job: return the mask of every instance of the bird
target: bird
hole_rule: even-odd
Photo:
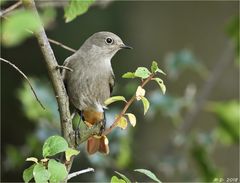
[[[105,111],[106,107],[103,102],[110,97],[114,86],[114,74],[111,63],[112,58],[119,50],[124,49],[132,49],[132,47],[125,45],[120,37],[115,34],[111,32],[106,31],[103,31],[92,34],[75,53],[67,58],[62,65],[73,70],[71,72],[67,70],[63,70],[62,74],[65,87],[69,98],[70,104],[78,113],[87,126],[91,127],[93,125],[97,123],[102,123],[101,133],[105,128],[106,121],[105,116]],[[97,152],[108,154],[109,150],[108,143],[105,142],[105,137],[100,134],[90,137],[87,141],[87,151],[89,154],[93,154]]]

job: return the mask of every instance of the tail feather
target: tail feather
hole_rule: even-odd
[[[109,149],[108,142],[107,138],[104,136],[101,136],[97,137],[90,137],[87,142],[87,150],[90,155],[96,153],[98,151],[102,153],[107,154],[109,153]]]

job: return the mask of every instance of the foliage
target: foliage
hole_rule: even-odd
[[[64,18],[65,16],[65,21],[68,22],[72,21],[74,19],[78,16],[83,14],[87,12],[88,9],[95,0],[69,0],[69,2],[68,6],[66,6],[64,10],[65,11]]]
[[[136,78],[140,78],[142,82],[137,88],[134,96],[128,101],[126,101],[125,97],[121,96],[117,96],[111,97],[105,101],[105,105],[110,104],[117,101],[123,101],[127,102],[123,110],[120,114],[121,115],[117,115],[113,124],[112,127],[117,126],[121,128],[122,129],[126,129],[127,125],[127,119],[123,116],[127,114],[130,124],[134,127],[136,124],[136,118],[134,114],[130,113],[125,114],[127,113],[126,112],[129,107],[133,102],[135,100],[139,101],[140,100],[142,101],[144,110],[144,115],[146,114],[150,106],[150,104],[148,100],[145,96],[146,91],[143,87],[150,81],[157,81],[157,82],[160,86],[160,88],[165,95],[166,89],[166,88],[163,82],[163,80],[155,76],[159,73],[162,74],[166,75],[165,74],[161,69],[160,70],[156,61],[153,61],[151,67],[151,72],[145,67],[138,67],[135,72],[128,72],[122,75],[123,78],[131,79]]]
[[[240,105],[238,101],[229,101],[227,102],[210,102],[207,109],[208,111],[213,113],[216,117],[218,121],[219,125],[218,126],[214,131],[218,140],[224,144],[233,144],[233,143],[237,144],[239,143],[240,133],[239,126],[240,112],[239,114],[240,109]]]
[[[240,63],[240,37],[239,20],[239,16],[234,16],[234,18],[233,16],[226,27],[226,32],[230,38],[231,38],[235,45],[236,55],[236,60],[239,65]]]
[[[160,183],[161,181],[157,178],[155,174],[148,170],[144,169],[135,169],[134,171],[144,174],[153,180]]]
[[[9,19],[3,22],[2,32],[3,40],[2,38],[3,43],[7,46],[11,46],[19,44],[23,42],[26,38],[32,36],[25,30],[37,31],[40,27],[41,23],[39,21],[33,13],[33,12],[25,10],[21,10],[14,12],[9,18]]]
[[[39,162],[37,158],[32,157],[27,159],[26,161],[31,161],[35,163],[28,168],[24,170],[23,174],[23,178],[24,182],[30,182],[33,177],[36,183],[48,182],[52,183],[59,182],[63,181],[67,176],[68,175],[67,170],[65,164],[58,162],[54,159],[46,158],[52,156],[53,156],[61,152],[65,152],[66,161],[69,161],[72,156],[76,155],[80,152],[79,151],[69,148],[67,143],[65,139],[63,137],[59,136],[50,136],[45,142],[43,146],[42,152],[44,159],[41,159]]]
[[[46,27],[55,19],[56,15],[56,13],[54,9],[50,8],[47,8],[40,14],[41,20],[40,22],[39,20],[33,12],[28,10],[17,10],[12,13],[2,24],[2,40],[1,40],[4,45],[9,47],[11,46],[15,46],[20,44],[25,40],[33,35],[32,33],[39,30],[41,23],[43,23]]]
[[[176,53],[168,53],[165,59],[165,62],[168,75],[173,79],[175,79],[183,72],[189,69],[195,71],[200,74],[201,77],[206,78],[206,77],[208,74],[208,72],[204,65],[200,62],[198,60],[194,54],[188,49],[183,49]]]
[[[215,167],[210,158],[207,151],[206,144],[198,139],[197,136],[193,136],[191,148],[191,151],[190,151],[195,161],[198,165],[200,172],[201,172],[205,182],[209,182],[213,181],[215,177],[219,177],[220,174],[217,168]]]
[[[134,171],[138,172],[145,175],[151,179],[152,180],[156,182],[161,183],[161,181],[157,178],[155,174],[148,170],[144,169],[135,169]],[[124,175],[123,174],[116,171],[114,172],[119,175],[122,178],[115,177],[117,176],[112,176],[111,181],[111,183],[119,182],[124,183],[131,183],[131,181]]]

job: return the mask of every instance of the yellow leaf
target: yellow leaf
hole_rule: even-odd
[[[150,104],[147,98],[143,97],[141,99],[143,104],[144,110],[144,115],[145,115],[149,108]]]
[[[30,161],[34,162],[38,164],[38,159],[34,157],[30,157],[26,159],[26,161]]]
[[[115,96],[111,97],[106,100],[105,100],[104,104],[107,106],[112,103],[118,101],[122,101],[127,102],[125,98],[122,96]]]
[[[145,89],[144,89],[140,86],[138,86],[136,93],[136,98],[137,100],[141,100],[141,98],[145,96]]]
[[[118,122],[117,125],[119,127],[122,129],[126,129],[127,125],[127,119],[125,117],[121,117]],[[115,117],[118,118],[118,117],[119,116]]]
[[[126,113],[125,115],[127,115],[130,123],[134,128],[136,124],[136,118],[134,114],[130,113]]]
[[[67,161],[70,161],[70,158],[75,155],[77,155],[81,152],[80,151],[70,148],[68,148],[65,152],[65,156]]]

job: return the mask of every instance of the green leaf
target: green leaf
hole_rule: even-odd
[[[141,77],[139,78],[145,79],[149,77],[151,73],[146,67],[138,67],[134,74],[135,74],[136,77]]]
[[[122,78],[135,78],[135,74],[132,72],[128,72],[124,74],[123,73]]]
[[[143,97],[142,96],[141,100],[143,104],[144,110],[144,115],[145,115],[149,108],[150,104],[147,98]]]
[[[240,109],[240,105],[238,101],[236,100],[231,100],[233,101],[223,102],[212,102],[208,104],[208,108],[207,109],[215,114],[218,120],[218,125],[216,129],[215,127],[215,134],[221,143],[222,143],[226,145],[233,144],[237,144],[239,141],[240,135],[239,126],[240,112],[239,114]]]
[[[65,156],[67,161],[70,161],[70,158],[75,155],[77,155],[81,152],[80,151],[70,148],[68,148],[65,152]]]
[[[122,96],[115,96],[111,97],[106,100],[104,101],[106,102],[104,102],[107,107],[108,105],[117,101],[122,101],[127,102],[125,98]]]
[[[67,177],[68,173],[64,164],[60,163],[53,159],[51,159],[48,164],[48,170],[50,173],[50,182],[53,183],[57,183],[62,181]]]
[[[68,6],[64,9],[65,15],[64,13],[65,21],[68,22],[69,22],[76,18],[78,16],[83,14],[87,12],[87,11],[91,4],[92,5],[95,0],[70,0]]]
[[[164,84],[162,79],[158,78],[153,78],[153,80],[157,82],[163,93],[164,95],[166,91],[166,86]]]
[[[29,168],[28,168],[24,170],[23,175],[23,179],[25,183],[29,182],[33,177],[33,170],[36,164],[31,165]]]
[[[50,177],[50,174],[42,164],[36,164],[33,170],[33,174],[35,182],[38,183],[47,183]]]
[[[12,15],[10,16],[9,16],[8,20],[3,21],[2,26],[2,41],[4,45],[8,46],[12,46],[17,45],[23,42],[24,40],[33,35],[28,32],[25,30],[30,30],[34,32],[38,30],[40,27],[41,23],[37,17],[33,14],[33,12],[26,10],[17,10],[19,11],[14,11]]]
[[[155,174],[148,170],[144,169],[136,169],[133,171],[139,172],[146,175],[147,176],[153,180],[160,183],[162,182],[157,178]]]
[[[114,172],[116,173],[127,183],[131,183],[131,181],[124,175],[116,171]]]
[[[153,61],[152,64],[151,69],[152,73],[155,73],[157,71],[158,67],[158,65],[156,61]]]
[[[66,151],[68,148],[68,144],[64,138],[60,136],[52,136],[48,138],[45,142],[43,146],[43,157],[52,156],[58,153]]]
[[[111,183],[127,183],[122,179],[117,178],[119,177],[114,176],[111,178]]]
[[[6,0],[0,0],[0,5],[2,6],[5,2],[6,4]]]

